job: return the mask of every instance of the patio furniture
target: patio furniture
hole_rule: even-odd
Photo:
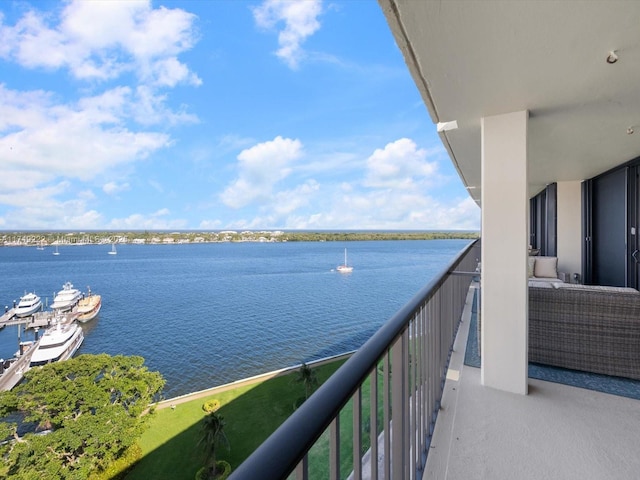
[[[580,285],[564,284],[529,286],[529,361],[538,363],[565,368],[640,380],[640,292],[630,288]]]

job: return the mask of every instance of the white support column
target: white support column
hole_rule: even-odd
[[[527,176],[527,141],[528,111],[523,111],[482,118],[482,192],[481,197],[482,219],[482,268],[481,303],[482,313],[481,350],[482,354],[481,376],[483,385],[519,394],[528,394],[528,297],[527,276],[529,202]]]

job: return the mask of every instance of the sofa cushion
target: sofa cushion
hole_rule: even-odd
[[[538,280],[534,278],[530,278],[528,282],[528,286],[530,287],[547,288],[552,288],[552,282]]]
[[[536,257],[535,261],[534,270],[534,277],[556,278],[558,277],[557,272],[557,257],[548,257],[544,256],[542,257]]]
[[[557,278],[535,277],[530,277],[528,282],[529,286],[534,286],[541,287],[539,286],[548,287],[559,288],[563,283],[562,279]]]
[[[577,290],[597,292],[612,293],[625,293],[633,295],[640,295],[640,292],[634,288],[628,287],[603,286],[599,285],[587,285],[577,284],[561,283],[558,288]]]

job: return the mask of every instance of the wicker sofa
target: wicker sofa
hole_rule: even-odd
[[[529,286],[529,361],[565,368],[640,380],[640,292],[630,288],[625,288],[568,284]]]

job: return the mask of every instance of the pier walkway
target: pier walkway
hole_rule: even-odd
[[[21,381],[25,373],[29,368],[32,355],[36,350],[40,342],[40,339],[33,344],[21,355],[16,360],[12,362],[5,368],[4,366],[0,367],[3,371],[0,375],[0,391],[6,391],[10,390]]]
[[[50,326],[53,322],[55,320],[64,324],[70,323],[76,320],[80,314],[76,311],[75,307],[71,311],[60,314],[52,311],[38,312],[31,316],[19,318],[15,316],[14,309],[10,309],[0,317],[0,330],[6,326],[19,325],[24,325],[26,329],[32,329]]]

